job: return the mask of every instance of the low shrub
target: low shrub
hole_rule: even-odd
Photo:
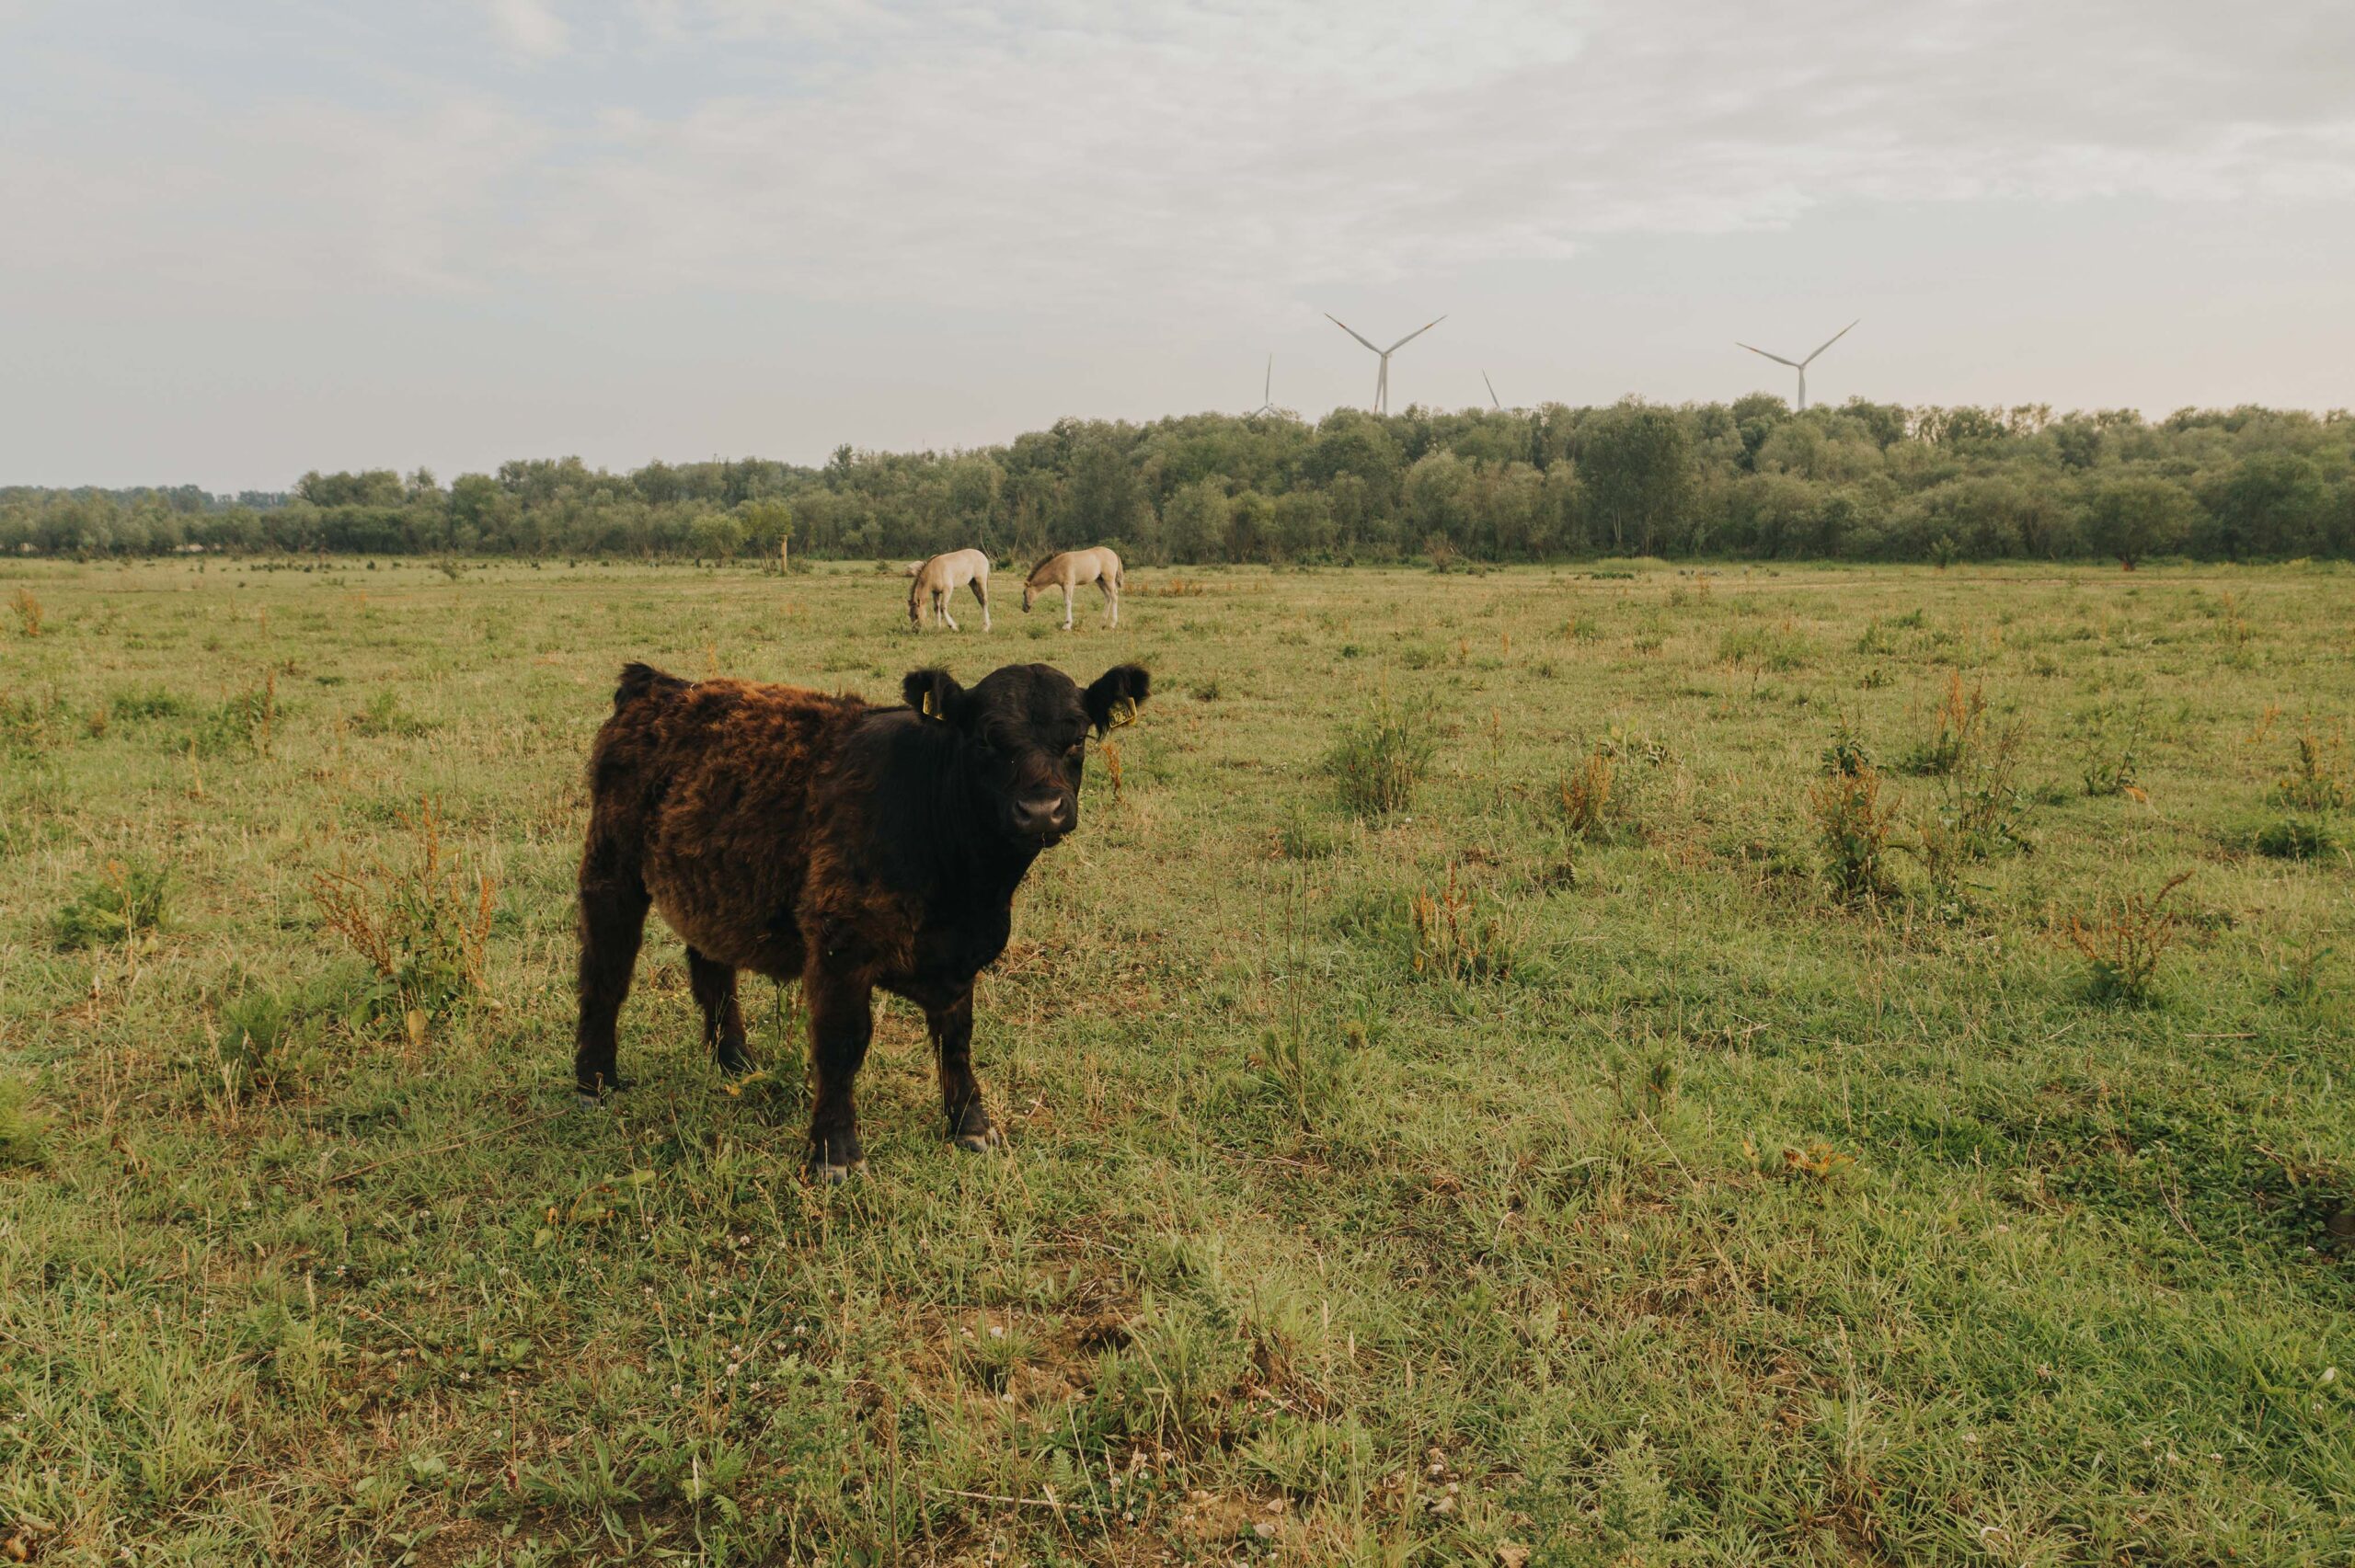
[[[1836,896],[1847,903],[1885,897],[1894,890],[1886,865],[1894,807],[1881,803],[1879,775],[1868,766],[1853,773],[1832,773],[1820,779],[1809,791],[1809,800],[1825,857],[1825,874]]]
[[[166,916],[170,879],[169,868],[110,859],[99,874],[84,880],[75,897],[59,910],[53,921],[58,946],[71,950],[122,943],[140,932],[161,926]]]
[[[2193,874],[2185,871],[2169,879],[2151,895],[2129,894],[2101,902],[2088,916],[2070,916],[2066,937],[2089,964],[2086,995],[2097,1003],[2143,1006],[2155,998],[2155,980],[2164,957],[2179,938],[2180,913],[2167,907],[2167,900]]]
[[[2337,835],[2326,821],[2314,818],[2286,817],[2264,824],[2254,837],[2257,849],[2269,857],[2296,860],[2314,859],[2337,853],[2340,845]]]
[[[429,801],[415,818],[403,818],[410,830],[414,851],[408,865],[395,866],[378,861],[359,871],[341,869],[314,876],[312,887],[324,927],[339,935],[394,990],[402,1011],[429,1017],[440,1015],[467,993],[487,990],[487,943],[496,910],[496,883],[487,872],[466,872],[446,863],[437,814]]]
[[[1342,805],[1360,815],[1385,815],[1408,808],[1437,750],[1425,721],[1410,710],[1398,708],[1384,696],[1362,717],[1344,728],[1326,761],[1326,769],[1335,778]]]

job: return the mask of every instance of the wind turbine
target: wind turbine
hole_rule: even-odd
[[[1491,381],[1484,368],[1482,372],[1484,383],[1489,393],[1493,406],[1497,411],[1501,411],[1501,405],[1496,394]]]
[[[1386,349],[1379,348],[1327,312],[1328,319],[1378,356],[1379,363],[1373,408],[1374,412],[1387,414],[1388,366],[1390,356],[1407,343],[1447,318],[1443,315],[1401,338]]]
[[[1807,408],[1806,367],[1860,322],[1859,318],[1842,329],[1803,360],[1795,361],[1738,341],[1736,345],[1795,369],[1798,372],[1798,397],[1796,411],[1803,411]]]
[[[1252,417],[1277,412],[1271,398],[1272,369],[1272,353],[1269,358],[1265,383],[1263,386],[1263,404],[1250,412]]]

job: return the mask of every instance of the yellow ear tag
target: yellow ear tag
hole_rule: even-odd
[[[1137,705],[1132,699],[1121,698],[1111,708],[1110,727],[1116,728],[1133,723],[1138,715]]]
[[[934,692],[926,691],[922,699],[921,711],[924,715],[929,717],[938,716],[936,708],[936,697]]]

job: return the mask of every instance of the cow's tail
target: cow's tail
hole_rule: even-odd
[[[644,663],[632,661],[624,665],[614,700],[615,708],[617,713],[651,696],[661,695],[666,696],[685,691],[690,683]]]

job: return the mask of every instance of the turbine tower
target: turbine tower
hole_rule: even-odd
[[[1263,385],[1263,404],[1250,412],[1252,417],[1277,412],[1271,397],[1272,369],[1272,353],[1269,358],[1265,382]]]
[[[1796,411],[1803,411],[1807,408],[1806,367],[1860,322],[1859,318],[1842,329],[1803,360],[1795,361],[1738,341],[1736,345],[1795,369],[1798,373],[1798,396]]]
[[[1443,315],[1399,339],[1387,349],[1379,348],[1327,312],[1329,320],[1378,356],[1379,363],[1373,407],[1373,412],[1387,414],[1388,366],[1391,355],[1407,343],[1447,318]]]

